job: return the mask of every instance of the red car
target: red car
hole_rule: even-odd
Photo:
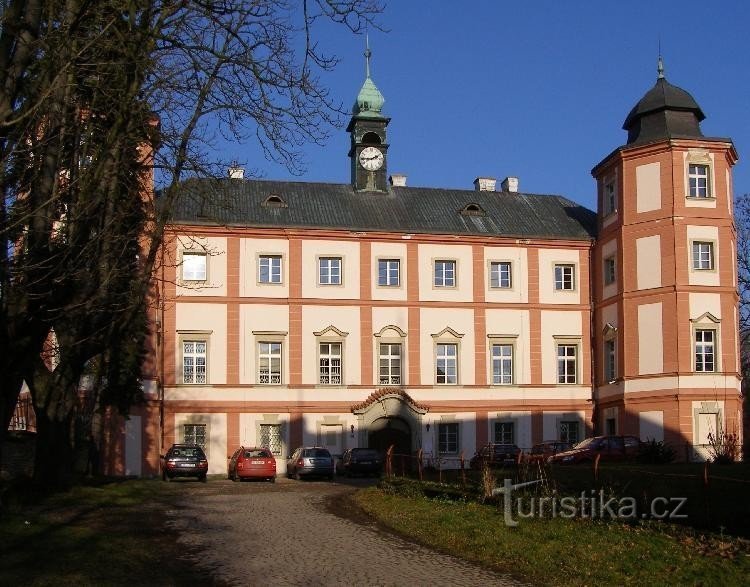
[[[276,473],[276,461],[271,451],[265,448],[251,448],[239,447],[229,459],[228,466],[228,478],[233,481],[249,479],[264,479],[275,483]]]
[[[573,449],[555,454],[548,459],[548,463],[566,464],[592,463],[599,454],[601,462],[607,462],[633,460],[637,457],[641,446],[640,439],[634,436],[627,436],[614,435],[588,438],[576,445]]]

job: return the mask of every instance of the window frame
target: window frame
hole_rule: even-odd
[[[715,245],[714,241],[706,240],[691,240],[691,269],[694,271],[715,271],[716,267],[715,258]],[[702,260],[703,251],[700,250],[700,246],[708,245],[708,267],[702,267],[703,259]],[[696,245],[698,248],[698,255],[696,258]]]
[[[602,202],[603,216],[609,216],[617,211],[617,202],[616,177],[609,177],[604,180],[602,187]]]
[[[687,160],[687,197],[692,199],[701,200],[713,199],[712,180],[712,166],[710,162],[702,161],[693,161]],[[702,168],[706,173],[693,172],[693,168]],[[705,179],[705,186],[700,186],[699,181]],[[701,194],[704,189],[705,193]]]
[[[256,341],[256,355],[257,359],[256,364],[256,380],[258,385],[266,385],[277,386],[283,384],[283,342],[279,340],[264,340]],[[268,374],[267,372],[268,381],[262,381],[263,375],[261,369],[265,358],[268,362]],[[278,357],[278,373],[272,372],[273,359]],[[274,345],[278,345],[278,354],[272,353],[270,349]],[[269,345],[269,352],[264,353],[262,349],[262,345]],[[273,381],[274,374],[278,377],[278,381]]]
[[[259,253],[257,259],[257,265],[258,269],[257,274],[257,283],[263,285],[283,285],[284,281],[284,270],[283,255],[275,253]],[[273,281],[273,268],[269,263],[269,280],[264,281],[262,278],[263,263],[265,259],[273,260],[278,259],[279,268],[278,269],[278,281]]]
[[[404,350],[402,342],[398,341],[387,341],[377,341],[378,347],[378,370],[377,375],[378,381],[378,385],[393,386],[402,386],[404,371],[403,367],[404,363],[403,358]],[[399,353],[397,357],[398,363],[398,375],[394,376],[392,371],[394,358],[396,355],[391,354],[383,355],[383,346],[394,347],[398,347]],[[384,382],[382,373],[384,356],[387,363],[388,372],[387,377],[388,380]],[[394,381],[395,376],[398,380]]]
[[[558,440],[562,442],[569,442],[574,445],[581,441],[581,423],[579,419],[561,419],[558,423]],[[565,438],[563,434],[563,429],[565,425],[574,425],[576,432],[576,440],[574,441],[570,439],[570,433],[568,432]]]
[[[182,424],[182,438],[184,444],[194,444],[201,447],[205,454],[208,455],[208,446],[207,439],[209,438],[208,431],[208,424],[204,422],[186,422]],[[202,428],[203,430],[203,444],[199,443],[197,434],[193,434],[195,441],[191,443],[187,431],[188,427],[195,428],[193,429]]]
[[[455,289],[458,283],[457,274],[458,264],[456,259],[449,259],[441,258],[433,260],[433,278],[432,280],[433,288],[440,289]],[[452,282],[447,284],[447,280],[445,268],[448,264],[452,266]],[[438,264],[443,265],[442,274],[442,283],[438,283]]]
[[[553,278],[554,290],[558,292],[568,292],[575,291],[577,283],[576,274],[576,263],[567,263],[561,262],[559,263],[554,263],[553,272]],[[566,287],[567,280],[565,274],[565,270],[570,270],[570,277],[569,275],[570,286]],[[558,270],[561,271],[560,278],[558,281]]]
[[[508,290],[513,288],[513,265],[511,260],[491,260],[489,263],[489,288],[497,290]],[[507,265],[507,285],[503,285],[502,272],[499,270],[502,265]],[[493,273],[497,273],[497,285],[494,284],[493,279]],[[494,271],[497,267],[498,271]]]
[[[490,340],[490,372],[492,385],[504,386],[513,385],[515,381],[515,346],[514,342],[505,340]],[[504,361],[510,362],[510,377],[508,381],[503,380],[505,375],[502,368]],[[510,355],[498,355],[496,358],[495,351],[496,346],[497,348],[504,347],[510,349]],[[500,381],[496,379],[495,361],[500,362]]]
[[[578,384],[579,378],[579,366],[580,342],[567,340],[556,341],[555,351],[556,361],[556,383],[559,385],[574,385]],[[561,381],[560,364],[563,360],[567,366],[570,362],[570,357],[567,355],[561,357],[560,351],[563,347],[573,349],[574,353],[572,358],[573,364],[573,381],[567,381],[570,375],[566,366],[564,377],[565,380]]]
[[[283,424],[279,422],[267,422],[263,421],[258,423],[258,446],[262,448],[267,448],[275,458],[281,457],[283,455],[284,447],[284,433]],[[271,445],[270,434],[269,437],[269,441],[268,446],[264,446],[263,441],[263,432],[264,428],[278,430],[278,442],[279,444],[278,453],[274,451]]]
[[[603,277],[604,285],[606,286],[614,284],[617,280],[616,265],[616,259],[615,255],[611,255],[603,259]]]
[[[460,446],[460,426],[459,422],[451,421],[442,421],[438,423],[438,428],[437,432],[438,436],[438,454],[443,455],[459,454]]]
[[[182,250],[180,254],[180,282],[186,284],[207,283],[209,274],[208,254],[204,251]],[[186,277],[185,270],[185,261],[187,257],[194,258],[203,258],[203,277]]]
[[[197,386],[210,384],[210,353],[211,349],[210,340],[211,331],[178,331],[177,341],[178,347],[178,355],[179,359],[177,367],[177,379],[178,385],[182,385]],[[185,342],[201,343],[205,343],[205,382],[185,381]]]
[[[615,338],[608,338],[603,341],[603,367],[604,383],[611,383],[615,381],[617,377],[617,346]]]
[[[318,385],[330,387],[340,387],[344,385],[344,347],[343,340],[324,340],[317,340],[318,357],[317,364],[318,370],[317,379]],[[322,362],[325,358],[329,361],[333,361],[336,356],[339,360],[338,369],[338,382],[332,382],[334,365],[330,363],[327,366],[328,372],[327,381],[323,381],[323,367]],[[338,355],[331,353],[331,348],[335,345],[339,346],[339,351]],[[328,352],[324,353],[322,348],[324,344],[328,346]]]
[[[322,286],[343,286],[344,280],[344,262],[342,256],[337,256],[321,255],[317,257],[317,285]],[[337,283],[330,280],[333,273],[329,264],[328,273],[328,277],[329,281],[325,282],[322,279],[323,262],[331,262],[333,261],[337,261],[339,271]]]
[[[377,258],[377,287],[388,288],[397,288],[401,287],[401,258],[385,257],[382,258]],[[396,270],[396,276],[395,283],[390,283],[391,264],[395,262]],[[386,283],[381,283],[381,274],[380,270],[383,263],[386,265]]]
[[[693,368],[695,373],[715,373],[719,372],[718,359],[718,329],[714,327],[707,327],[701,325],[694,327],[693,342]],[[704,351],[699,355],[699,345],[704,346],[710,346],[711,351],[710,355],[712,368],[707,370],[705,367],[707,362],[706,357],[709,354]],[[699,340],[699,334],[703,336],[709,332],[711,335],[711,341]],[[700,362],[702,368],[699,369],[699,356],[704,357]]]
[[[493,434],[494,442],[498,444],[516,444],[516,423],[514,420],[506,419],[502,419],[494,421]],[[510,440],[506,440],[505,437],[506,432],[501,429],[507,426],[510,426]],[[497,439],[499,435],[501,438]]]
[[[459,345],[458,341],[453,341],[437,340],[435,343],[434,357],[435,379],[435,384],[443,386],[458,385],[459,377]],[[454,369],[453,381],[448,380],[449,376],[448,373],[449,365],[447,362],[452,358],[450,354],[440,355],[440,347],[452,347],[456,350],[453,355]],[[443,375],[446,381],[440,382],[439,367],[441,359],[446,361],[445,371]]]

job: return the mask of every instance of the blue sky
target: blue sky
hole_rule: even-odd
[[[707,116],[701,127],[706,136],[732,137],[741,157],[735,169],[735,194],[750,192],[750,169],[743,158],[750,148],[750,75],[748,43],[750,32],[750,2],[737,0],[712,3],[688,1],[508,1],[392,0],[380,20],[388,32],[370,31],[372,78],[386,98],[384,113],[390,117],[388,171],[407,174],[410,186],[471,189],[476,176],[519,176],[521,192],[562,194],[593,209],[596,188],[589,170],[627,138],[621,126],[629,110],[655,82],[659,39],[667,80],[691,93]],[[326,146],[303,146],[308,171],[296,177],[281,166],[267,161],[253,144],[224,144],[221,155],[258,169],[265,178],[348,183],[349,179],[348,135],[343,128],[334,131]],[[342,59],[336,70],[324,78],[334,97],[349,107],[364,80],[364,39],[341,29],[327,29],[321,44]]]

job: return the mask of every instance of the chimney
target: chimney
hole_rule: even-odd
[[[518,186],[519,182],[518,177],[508,176],[502,181],[501,186],[501,190],[505,192],[518,192]]]
[[[496,183],[496,179],[488,177],[477,177],[474,182],[475,191],[495,191]]]
[[[244,168],[239,166],[239,164],[235,161],[233,161],[228,169],[228,177],[231,179],[244,179]]]
[[[391,186],[398,187],[406,187],[407,175],[394,173],[389,177],[389,181]]]

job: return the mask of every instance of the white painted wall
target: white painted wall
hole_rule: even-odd
[[[639,374],[651,374],[663,372],[663,336],[662,313],[662,304],[660,303],[645,304],[638,306],[638,337],[639,342],[638,353]]]
[[[289,274],[288,270],[289,254],[288,241],[283,239],[260,239],[242,238],[240,242],[240,270],[239,295],[243,297],[253,297],[284,298],[289,296]],[[259,283],[259,259],[260,255],[268,255],[281,256],[282,284]]]
[[[655,162],[636,167],[636,208],[638,213],[646,212],[661,209],[661,193],[660,162]]]

